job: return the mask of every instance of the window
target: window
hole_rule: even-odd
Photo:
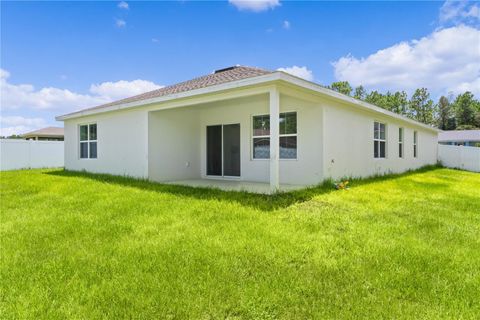
[[[403,144],[404,136],[404,130],[403,128],[399,128],[399,141],[398,139],[399,147],[399,158],[403,158],[404,156],[404,148]]]
[[[262,115],[260,116],[253,116],[253,159],[270,159],[270,120],[269,115]]]
[[[386,156],[386,125],[382,123],[376,122],[374,122],[374,158],[385,158]]]
[[[97,124],[89,124],[87,125],[80,125],[79,130],[80,128],[80,159],[97,159]]]
[[[280,150],[279,148],[280,159],[297,159],[297,117],[296,112],[289,112],[287,113],[281,113],[280,116],[279,130],[280,136]]]
[[[280,159],[297,159],[297,116],[296,112],[288,112],[286,113],[280,113],[279,122],[279,151]],[[270,119],[269,115],[253,116],[253,159],[270,159]]]
[[[416,153],[418,153],[417,140],[417,131],[414,131],[413,134],[413,154],[415,158],[416,158],[418,154]]]

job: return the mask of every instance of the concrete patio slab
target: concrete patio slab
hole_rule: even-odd
[[[198,187],[211,188],[218,189],[226,191],[243,191],[252,193],[267,194],[271,194],[270,185],[267,183],[256,182],[236,180],[202,179],[193,179],[191,180],[181,180],[165,182],[168,184],[181,185],[185,186]],[[279,191],[284,192],[292,191],[301,189],[306,187],[305,186],[297,185],[281,184]]]

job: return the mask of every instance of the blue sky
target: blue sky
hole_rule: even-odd
[[[473,2],[302,2],[271,0],[252,2],[231,0],[210,2],[179,1],[161,2],[1,2],[1,42],[2,96],[1,125],[2,135],[23,132],[47,125],[63,126],[54,120],[54,116],[185,80],[211,72],[216,69],[237,64],[256,66],[273,70],[281,68],[319,83],[328,84],[337,80],[347,80],[356,85],[362,83],[370,89],[386,90],[411,89],[421,85],[430,88],[434,96],[465,90],[480,91],[480,58],[479,3]]]

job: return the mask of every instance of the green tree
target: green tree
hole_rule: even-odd
[[[385,108],[384,105],[385,105],[384,100],[384,95],[375,90],[373,91],[372,91],[365,96],[365,101],[369,103],[373,104],[380,107]]]
[[[357,87],[353,90],[351,86],[347,81],[334,82],[327,88],[351,96],[353,91],[353,97],[357,99],[362,100],[395,113],[407,116],[415,120],[431,125],[436,125],[443,130],[454,130],[458,125],[461,128],[470,128],[475,127],[480,128],[480,101],[475,100],[472,93],[466,92],[457,96],[454,103],[450,103],[451,99],[444,96],[440,97],[438,103],[434,105],[427,88],[421,88],[417,89],[409,100],[406,91],[398,91],[393,93],[389,91],[384,94],[375,90],[368,93],[362,85]]]
[[[477,129],[477,127],[473,125],[467,124],[469,125],[461,125],[456,127],[456,130],[472,130]]]
[[[389,91],[385,96],[385,107],[386,109],[399,114],[403,114],[403,115],[407,114],[408,101],[408,97],[406,93],[407,92],[402,91],[400,92],[396,92],[392,95]]]
[[[478,107],[478,101],[475,100],[473,94],[468,91],[458,95],[455,100],[453,104],[453,108],[455,115],[457,126],[473,126],[475,123],[475,114]]]
[[[366,96],[367,93],[363,86],[359,85],[361,86],[356,87],[354,91],[354,98],[361,100],[364,100]]]
[[[474,108],[475,110],[474,123],[473,123],[476,128],[479,129],[480,129],[480,100],[474,100]]]
[[[408,115],[414,119],[418,121],[422,122],[426,124],[434,124],[435,120],[435,106],[433,102],[430,98],[430,94],[426,88],[418,88],[414,93],[411,98],[409,102],[409,110]]]
[[[0,139],[24,139],[23,137],[19,135],[13,134],[14,135],[6,136],[0,136]]]
[[[346,81],[341,81],[337,82],[333,82],[330,86],[329,88],[340,93],[350,96],[352,91],[352,88],[350,84]]]
[[[437,125],[439,129],[444,130],[452,130],[456,128],[455,120],[453,116],[453,112],[451,104],[447,97],[443,96],[441,96],[437,105],[438,114],[437,117]]]
[[[407,114],[408,100],[407,94],[404,91],[392,93],[388,92],[385,94],[380,93],[377,91],[372,91],[366,95],[365,100],[366,101],[377,106],[396,113],[401,114]]]
[[[475,118],[475,126],[478,128],[480,128],[480,111],[479,109],[476,113]]]

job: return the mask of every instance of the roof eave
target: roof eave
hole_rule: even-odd
[[[382,114],[386,116],[398,119],[434,132],[441,132],[441,130],[411,119],[406,117],[368,103],[337,92],[333,90],[325,88],[318,84],[303,79],[281,71],[278,71],[265,75],[243,79],[222,84],[164,96],[145,100],[111,106],[99,109],[88,109],[55,117],[56,121],[61,121],[102,113],[148,105],[167,101],[223,91],[248,86],[268,83],[266,82],[283,81],[310,90],[314,91],[351,105],[360,106],[363,110],[371,111]]]
[[[75,118],[87,116],[95,114],[143,106],[164,102],[177,99],[193,97],[195,96],[223,91],[248,86],[267,83],[272,81],[279,80],[279,74],[276,72],[270,74],[238,80],[221,84],[193,90],[172,94],[150,99],[115,105],[99,109],[87,109],[55,117],[56,121],[62,121]]]
[[[304,88],[309,89],[328,96],[337,100],[351,104],[359,106],[363,109],[369,111],[380,113],[386,116],[395,118],[424,128],[438,133],[442,131],[442,130],[414,120],[396,113],[392,112],[369,103],[364,101],[360,100],[354,98],[324,87],[320,85],[289,74],[282,71],[278,71],[281,73],[281,80],[300,86]]]
[[[64,137],[64,135],[62,134],[21,134],[23,135],[19,135],[24,138],[35,137],[42,137],[55,138]]]

